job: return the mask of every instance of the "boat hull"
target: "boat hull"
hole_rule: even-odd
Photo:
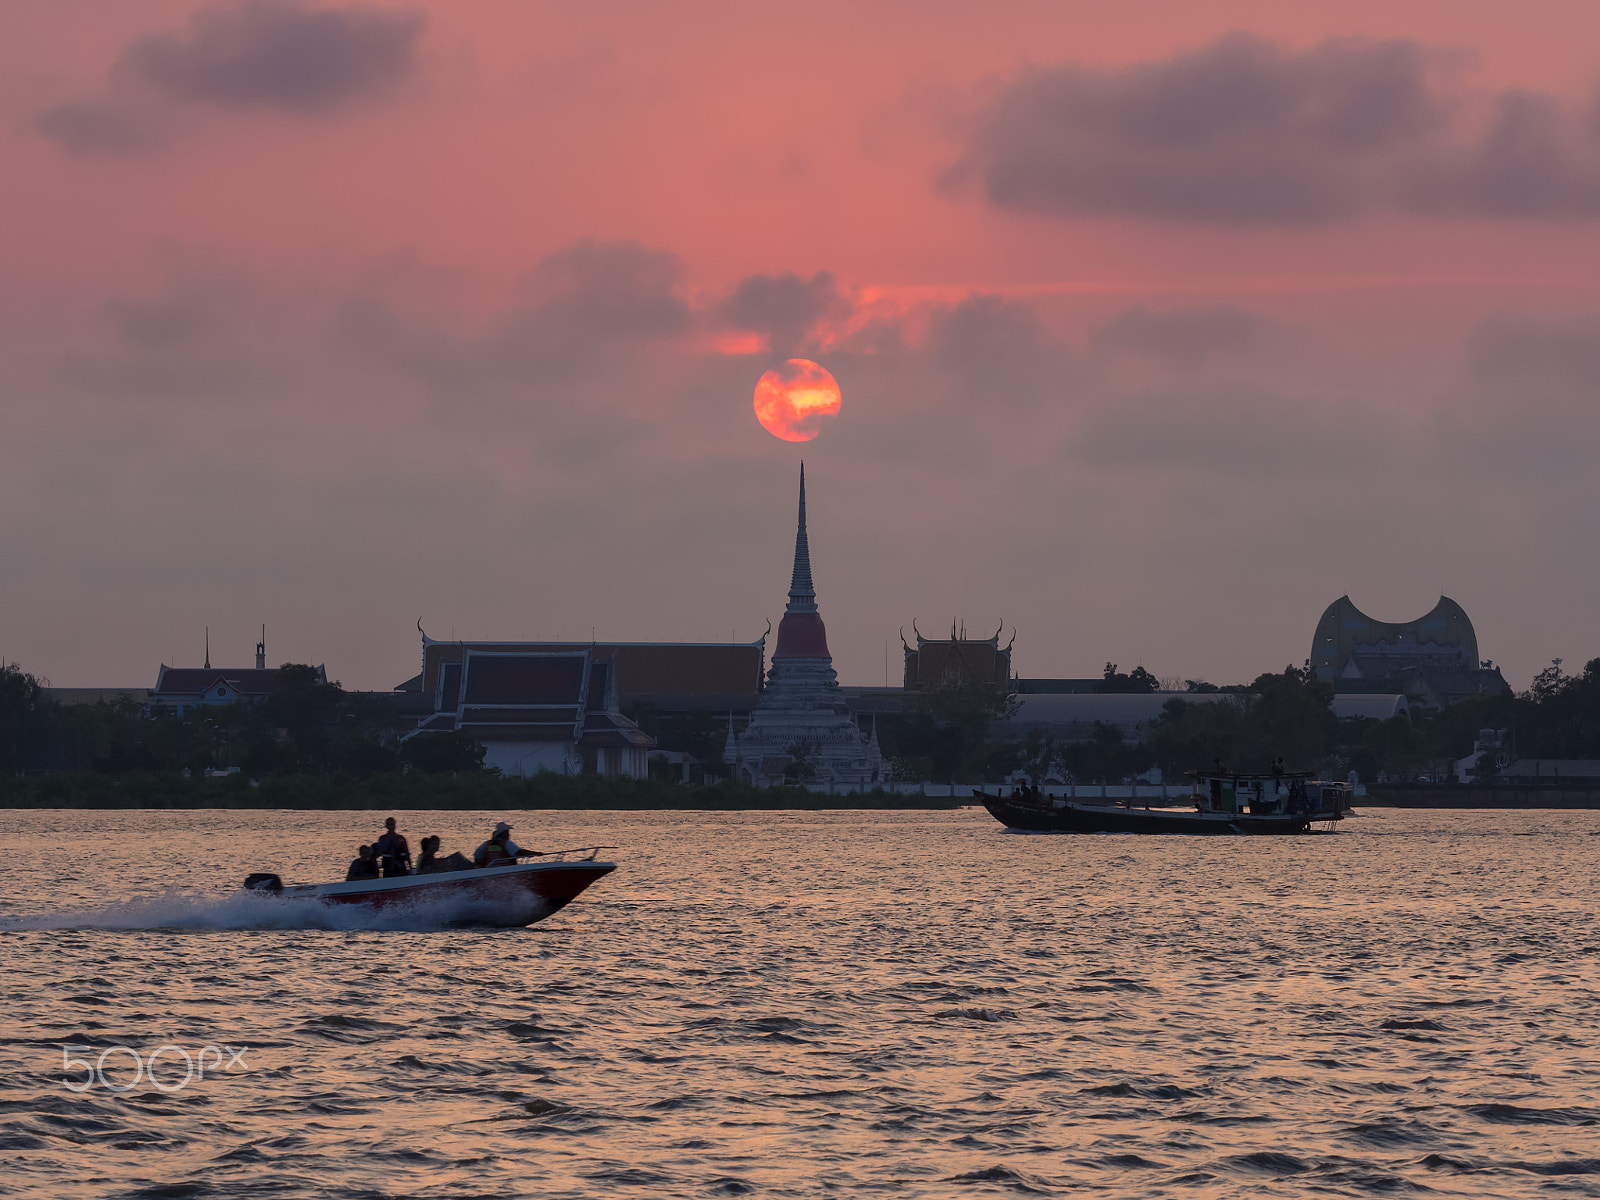
[[[585,860],[526,864],[358,881],[286,887],[278,894],[285,900],[309,900],[329,905],[362,907],[385,913],[409,908],[421,914],[435,913],[442,923],[454,925],[527,926],[558,912],[598,880],[615,869],[614,863]]]
[[[1212,836],[1231,835],[1288,835],[1308,832],[1313,825],[1342,820],[1344,814],[1328,811],[1305,814],[1264,814],[1260,815],[1165,808],[1146,808],[1084,804],[1073,801],[1050,801],[1040,804],[975,793],[992,816],[1010,829],[1034,832],[1168,834]]]

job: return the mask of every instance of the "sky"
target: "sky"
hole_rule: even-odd
[[[388,689],[419,669],[420,635],[490,639],[751,640],[782,615],[803,457],[817,596],[843,683],[898,682],[901,634],[1004,629],[1022,676],[1096,676],[1108,660],[1173,679],[1243,680],[1305,660],[1320,612],[1344,593],[1376,620],[1409,621],[1449,594],[1473,617],[1481,649],[1519,689],[1554,657],[1573,668],[1600,653],[1594,526],[1600,483],[1600,9],[1587,0],[1314,3],[1060,0],[1044,3],[319,4],[82,1],[0,7],[0,654],[59,686],[149,686],[159,664],[200,665],[208,625],[214,664],[248,666],[263,622],[271,661],[321,661],[347,687]],[[839,381],[843,408],[811,443],[780,441],[756,423],[751,394],[762,373],[796,356],[817,361]]]

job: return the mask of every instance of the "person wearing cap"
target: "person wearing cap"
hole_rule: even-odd
[[[499,822],[489,840],[478,847],[474,854],[474,865],[479,867],[515,864],[519,856],[526,853],[511,840],[510,835],[512,827],[504,822]]]

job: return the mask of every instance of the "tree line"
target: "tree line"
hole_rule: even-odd
[[[1410,780],[1441,774],[1447,765],[1471,756],[1481,730],[1504,731],[1504,752],[1483,752],[1476,763],[1479,779],[1490,779],[1503,768],[1501,758],[1600,758],[1600,661],[1597,657],[1577,675],[1565,675],[1557,663],[1542,671],[1524,693],[1475,697],[1443,709],[1418,708],[1386,720],[1335,717],[1332,707],[1334,687],[1300,666],[1260,675],[1250,683],[1220,686],[1192,679],[1134,739],[1109,723],[1095,722],[1083,737],[1066,740],[1032,730],[1021,742],[995,737],[995,724],[1015,710],[1017,699],[974,688],[934,698],[916,715],[879,720],[880,741],[899,778],[973,783],[1003,779],[1021,770],[1036,782],[1049,778],[1086,783],[1119,783],[1158,767],[1168,780],[1220,763],[1239,771],[1266,771],[1280,756],[1288,767],[1342,779],[1352,770],[1363,780]],[[1109,663],[1101,692],[1156,693],[1155,678],[1139,668],[1125,676]]]
[[[234,772],[256,779],[273,776],[334,774],[364,777],[398,771],[445,772],[481,770],[484,748],[450,733],[429,733],[401,742],[401,735],[414,724],[399,718],[385,698],[346,691],[336,682],[321,682],[314,666],[287,663],[278,670],[275,690],[259,702],[196,706],[181,712],[159,707],[150,709],[135,700],[69,705],[55,704],[40,680],[13,663],[0,670],[0,774],[51,771],[91,772],[105,775]]]
[[[1248,684],[1222,686],[1192,680],[1135,739],[1102,722],[1071,741],[1033,732],[1020,741],[1004,733],[1002,723],[1016,711],[1018,699],[979,685],[930,694],[911,712],[877,719],[878,738],[895,780],[989,783],[1022,772],[1034,778],[1116,783],[1158,767],[1168,779],[1221,762],[1240,771],[1260,771],[1281,756],[1289,767],[1340,777],[1354,769],[1363,780],[1418,778],[1471,754],[1479,730],[1504,730],[1504,757],[1600,758],[1600,662],[1599,657],[1571,676],[1554,662],[1521,694],[1477,697],[1440,710],[1418,710],[1386,720],[1335,718],[1332,687],[1301,667],[1261,675]],[[234,772],[247,779],[483,773],[484,747],[454,733],[430,733],[400,740],[415,725],[384,697],[348,692],[304,664],[286,664],[279,670],[276,689],[259,703],[198,706],[181,714],[132,702],[58,705],[38,678],[12,663],[0,668],[0,775],[72,772],[114,777]],[[635,715],[665,750],[687,750],[707,764],[720,760],[727,724],[716,716],[663,714],[642,710]],[[1102,691],[1154,693],[1156,678],[1140,668],[1125,674],[1108,662]],[[1485,753],[1478,774],[1487,779],[1502,769],[1499,756]]]

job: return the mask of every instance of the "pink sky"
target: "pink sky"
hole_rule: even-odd
[[[0,224],[0,653],[63,686],[148,684],[158,662],[197,663],[208,623],[216,661],[246,662],[264,620],[272,659],[322,660],[348,686],[389,687],[417,669],[416,617],[433,636],[706,640],[755,636],[783,608],[798,460],[806,457],[818,599],[844,682],[880,682],[899,628],[1013,627],[1023,675],[1094,675],[1105,661],[1226,682],[1304,660],[1317,616],[1344,592],[1377,619],[1408,620],[1450,594],[1517,687],[1552,657],[1592,658],[1600,379],[1600,12],[1590,3],[1250,3],[758,5],[386,5],[107,3],[16,9],[0,42],[4,219]],[[759,428],[749,398],[763,371],[793,356],[816,359],[840,381],[844,409],[815,442],[787,445]]]

